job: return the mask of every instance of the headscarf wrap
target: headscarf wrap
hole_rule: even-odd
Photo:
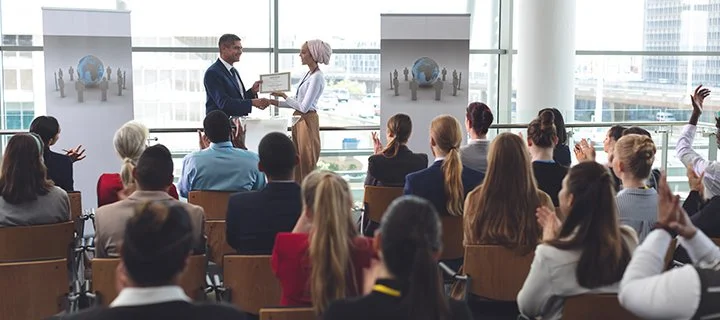
[[[314,39],[316,40],[311,40],[307,41],[308,48],[311,55],[315,61],[319,64],[328,64],[332,53],[332,50],[329,44],[319,39]]]

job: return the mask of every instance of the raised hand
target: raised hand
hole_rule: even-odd
[[[693,95],[691,95],[691,99],[693,110],[693,115],[698,116],[702,114],[703,110],[703,105],[705,98],[709,96],[711,92],[709,89],[705,88],[700,84],[695,90]]]
[[[658,198],[658,202],[657,223],[663,226],[669,226],[671,222],[678,220],[677,216],[679,204],[679,196],[674,195],[668,185],[666,173],[663,172],[658,182],[657,190]]]
[[[200,151],[209,147],[210,143],[209,139],[207,138],[201,130],[198,130],[199,143]]]
[[[543,230],[542,241],[549,241],[555,239],[560,230],[561,222],[554,211],[547,207],[542,206],[537,208],[536,213],[537,220]]]
[[[68,150],[63,150],[67,153],[65,154],[70,157],[73,162],[76,162],[82,160],[86,157],[84,154],[86,150],[85,149],[81,149],[83,145],[78,145],[76,148]]]
[[[371,137],[373,141],[374,152],[375,154],[379,154],[382,152],[383,148],[383,146],[378,136],[378,133],[376,132],[372,132],[371,135]]]
[[[703,192],[703,188],[702,179],[704,175],[704,171],[700,176],[697,175],[692,167],[687,167],[687,170],[686,175],[688,179],[688,183],[691,191],[697,191],[701,193]]]

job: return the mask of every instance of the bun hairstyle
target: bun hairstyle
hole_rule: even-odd
[[[431,136],[439,149],[446,153],[442,166],[446,199],[446,211],[453,216],[462,216],[465,196],[462,178],[463,167],[459,153],[459,148],[462,141],[462,130],[457,119],[449,115],[442,115],[437,117],[432,121],[430,131]]]
[[[137,206],[134,214],[127,222],[124,234],[123,242],[120,249],[122,260],[131,279],[140,286],[147,287],[169,285],[177,275],[181,273],[185,266],[186,259],[191,252],[193,243],[193,235],[190,217],[186,210],[182,206],[176,205],[169,205],[165,202],[156,201],[154,202],[144,202]]]
[[[387,125],[388,133],[393,134],[382,153],[385,157],[392,158],[396,156],[401,146],[409,141],[412,130],[412,122],[410,117],[407,114],[399,113],[394,115],[388,120]]]
[[[494,118],[492,113],[489,107],[485,103],[479,102],[473,102],[468,105],[466,112],[466,119],[470,122],[470,126],[475,133],[479,135],[484,135],[488,133],[489,129],[493,122]]]
[[[557,129],[555,125],[555,116],[553,112],[549,110],[542,111],[539,116],[530,122],[527,131],[528,138],[531,140],[534,145],[543,148],[554,148],[555,140],[558,136],[557,133]]]
[[[352,219],[352,197],[348,183],[340,176],[332,172],[319,170],[311,173],[304,180],[302,186],[303,206],[312,212],[312,229],[310,233],[309,248],[309,258],[312,266],[310,274],[310,292],[316,314],[322,314],[332,301],[344,299],[349,292],[352,296],[360,293],[360,284],[355,283],[355,271],[352,264],[352,250],[354,238],[358,235]],[[352,285],[348,285],[348,279],[353,279]]]
[[[558,138],[558,145],[564,145],[567,143],[568,137],[567,131],[565,125],[564,119],[561,112],[555,108],[544,108],[539,111],[538,116],[539,116],[546,111],[552,112],[554,116],[554,125],[555,125]]]
[[[149,133],[148,127],[139,122],[131,121],[126,123],[120,128],[116,132],[114,136],[113,142],[115,150],[123,161],[120,173],[122,182],[125,187],[134,183],[132,172],[140,156],[145,149]]]
[[[644,135],[634,134],[629,134],[620,138],[615,145],[614,156],[625,165],[627,171],[637,178],[646,178],[650,175],[655,158],[656,151],[656,147],[652,139]]]
[[[429,201],[416,196],[403,196],[393,201],[383,217],[380,228],[382,257],[388,271],[398,279],[404,289],[401,302],[409,307],[409,319],[424,320],[450,319],[448,303],[443,290],[442,281],[435,257],[442,249],[442,229],[439,215],[433,205]]]

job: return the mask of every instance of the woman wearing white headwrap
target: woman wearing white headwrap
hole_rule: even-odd
[[[274,92],[270,95],[277,97],[282,97],[286,101],[271,100],[272,105],[285,108],[291,108],[295,110],[294,115],[299,115],[301,119],[292,127],[292,137],[299,155],[300,161],[295,170],[295,181],[301,183],[305,176],[315,169],[319,158],[321,146],[320,142],[319,121],[316,110],[318,101],[325,87],[325,82],[323,74],[319,68],[319,64],[328,64],[332,53],[330,45],[324,41],[316,39],[305,42],[301,48],[300,56],[302,64],[308,66],[309,70],[298,85],[295,97],[288,97],[284,92]]]

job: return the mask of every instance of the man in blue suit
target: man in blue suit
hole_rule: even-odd
[[[219,42],[220,58],[208,68],[204,76],[204,84],[207,96],[206,105],[206,115],[214,110],[221,110],[229,116],[247,116],[251,111],[253,105],[261,110],[266,108],[269,104],[269,100],[264,98],[259,99],[257,95],[261,81],[256,81],[250,89],[246,90],[238,72],[233,66],[234,63],[239,61],[242,51],[241,39],[237,35],[231,34],[225,34],[220,37]]]

